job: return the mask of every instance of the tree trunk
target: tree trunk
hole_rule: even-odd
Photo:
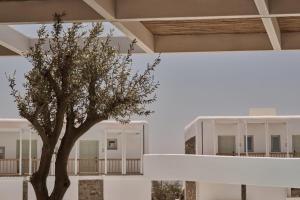
[[[66,133],[64,138],[62,139],[59,150],[58,151],[56,160],[55,165],[55,181],[54,188],[51,195],[50,196],[50,200],[62,200],[66,192],[70,185],[70,181],[68,175],[67,168],[69,155],[73,146],[75,142],[75,138],[68,137],[69,133]]]
[[[40,165],[38,171],[33,174],[31,178],[31,183],[35,192],[37,200],[48,200],[49,198],[47,186],[47,179],[49,172],[51,164],[51,160],[54,149],[54,147],[49,147],[49,145],[43,145],[42,150]]]

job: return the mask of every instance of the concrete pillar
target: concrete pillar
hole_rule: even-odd
[[[22,136],[23,132],[22,128],[19,132],[19,175],[22,175]]]
[[[29,175],[33,174],[32,173],[32,130],[30,130],[29,133]]]
[[[247,194],[246,196],[247,192],[246,185],[241,185],[241,200],[246,200],[246,198]]]
[[[79,144],[78,146],[78,141],[76,141],[75,146],[75,155],[74,160],[75,158],[74,163],[74,174],[77,175],[78,175],[78,155],[79,147],[78,149]]]
[[[105,172],[103,173],[107,174],[108,171],[107,166],[107,132],[108,131],[104,130],[104,158],[105,168]]]

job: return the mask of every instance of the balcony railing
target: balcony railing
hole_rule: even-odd
[[[68,161],[67,170],[69,175],[94,175],[105,174],[105,159],[78,159],[76,167],[76,159],[69,159]],[[0,159],[0,176],[15,176],[20,175],[20,159]],[[130,175],[134,175],[141,174],[141,159],[126,159],[126,173],[124,174]],[[115,175],[122,174],[122,159],[107,159],[107,174],[111,175]],[[29,167],[29,159],[22,159],[22,175],[26,175],[30,174]],[[32,159],[31,168],[31,174],[38,170],[40,159]],[[49,175],[53,175],[50,170]]]
[[[240,153],[240,156],[256,157],[277,157],[281,158],[294,157],[300,157],[300,153],[294,152],[288,152],[290,153],[284,152],[270,152],[268,156],[267,155],[266,153],[258,152],[248,152],[248,156],[246,153]],[[233,152],[234,153],[217,153],[217,155],[228,156],[239,156],[237,153]]]

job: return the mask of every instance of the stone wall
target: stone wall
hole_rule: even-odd
[[[23,200],[28,200],[28,181],[23,181]]]
[[[104,200],[103,189],[103,180],[79,180],[79,200]]]
[[[291,188],[291,197],[300,197],[300,188]]]
[[[185,154],[196,154],[196,141],[195,136],[191,138],[185,142]]]
[[[196,182],[187,181],[186,183],[185,192],[185,200],[196,200]],[[196,154],[196,141],[195,136],[185,142],[185,154]]]
[[[196,182],[187,181],[186,184],[185,191],[186,189],[185,194],[185,200],[196,200]]]

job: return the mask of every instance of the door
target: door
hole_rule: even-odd
[[[271,138],[271,152],[281,152],[281,146],[280,135],[272,135]]]
[[[79,166],[79,172],[82,173],[97,173],[98,171],[99,150],[99,142],[97,141],[87,140],[85,141],[80,141],[80,147],[79,159],[80,157]]]
[[[29,140],[22,140],[22,173],[26,173],[25,174],[29,173],[29,160],[30,156],[29,151]],[[31,152],[32,164],[32,168],[35,168],[35,165],[37,157],[37,142],[36,140],[32,140],[31,143]],[[20,157],[20,142],[21,141],[17,140],[16,147],[16,158],[19,159]]]
[[[292,138],[292,148],[294,153],[294,157],[300,157],[300,135],[293,135]]]
[[[218,154],[223,155],[234,155],[235,153],[235,136],[218,136]]]

